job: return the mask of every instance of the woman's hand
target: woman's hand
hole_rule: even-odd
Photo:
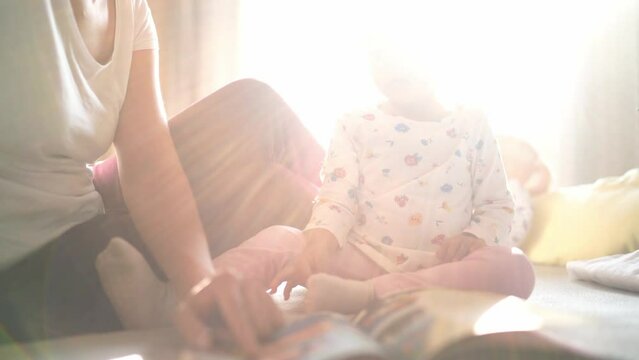
[[[210,350],[217,344],[224,343],[232,340],[245,352],[250,355],[254,355],[258,353],[260,346],[260,340],[266,338],[282,326],[284,322],[282,314],[271,298],[260,285],[254,282],[243,280],[231,273],[221,273],[209,278],[204,279],[191,290],[180,303],[176,312],[175,323],[187,344],[201,350]]]
[[[485,241],[469,233],[463,233],[459,235],[447,238],[443,241],[436,253],[437,257],[443,262],[459,261],[469,254],[474,251],[487,245]]]
[[[316,273],[325,271],[332,255],[339,249],[338,241],[332,233],[323,229],[313,229],[303,232],[306,239],[306,244],[302,253],[293,259],[281,270],[276,275],[270,285],[270,292],[274,293],[282,282],[286,281],[287,284],[284,290],[284,299],[289,300],[291,291],[296,285],[304,285],[309,277]]]

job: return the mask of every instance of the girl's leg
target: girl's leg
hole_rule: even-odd
[[[405,290],[434,287],[440,287],[467,290],[487,291],[527,298],[531,293],[534,287],[534,273],[531,265],[526,257],[519,249],[493,246],[486,246],[470,254],[460,261],[448,263],[411,273],[393,273],[380,276],[372,279],[376,297],[380,297]]]
[[[310,312],[321,311],[334,311],[347,314],[356,312],[367,306],[375,297],[374,288],[370,279],[381,276],[387,273],[352,244],[347,242],[333,257],[326,273],[316,274],[309,277],[306,285],[308,289],[304,303],[306,310]]]
[[[511,249],[503,247],[485,247],[472,253],[460,261],[449,263],[410,273],[386,273],[354,249],[343,254],[350,256],[354,259],[352,268],[344,267],[347,256],[336,260],[337,265],[331,274],[317,274],[309,278],[306,306],[309,311],[329,310],[347,313],[353,313],[366,307],[372,300],[401,291],[437,287],[496,292],[526,298],[530,295],[534,286],[534,275],[532,267],[525,256],[516,248]]]
[[[350,242],[346,242],[342,248],[335,254],[329,266],[328,274],[346,279],[363,281],[386,274],[387,272],[369,258]]]
[[[301,252],[306,242],[300,230],[286,226],[272,226],[265,229],[236,247],[231,249],[214,259],[214,267],[218,270],[222,270],[236,272],[241,276],[258,282],[267,288],[274,277],[290,260]]]

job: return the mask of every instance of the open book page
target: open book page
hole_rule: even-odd
[[[541,317],[530,309],[524,301],[516,297],[499,295],[490,293],[461,291],[446,289],[431,289],[422,291],[404,293],[385,299],[375,306],[359,314],[355,321],[357,326],[386,348],[391,358],[422,359],[431,358],[448,346],[466,338],[493,333],[531,331],[539,329],[542,323]]]
[[[288,326],[277,335],[277,340],[265,350],[264,359],[349,359],[370,356],[392,359],[431,359],[448,347],[465,339],[493,333],[531,331],[541,327],[541,318],[529,309],[522,299],[489,293],[439,289],[430,289],[399,294],[385,299],[363,311],[353,321],[337,315],[321,314],[304,317]]]
[[[429,289],[403,293],[384,299],[377,304],[362,312],[354,320],[354,324],[381,345],[390,359],[435,359],[482,358],[491,359],[503,357],[512,358],[515,354],[517,359],[536,359],[551,355],[558,355],[562,358],[579,359],[591,359],[588,354],[581,353],[554,339],[545,330],[558,326],[575,326],[575,320],[537,308],[516,297],[483,292],[464,291],[448,289]]]
[[[352,325],[347,318],[339,315],[323,313],[308,316],[291,324],[276,334],[275,341],[263,349],[260,359],[279,360],[291,360],[295,359],[310,360],[368,359],[384,359],[382,348],[368,336]]]
[[[574,320],[530,305],[520,298],[490,293],[441,289],[430,289],[401,293],[382,300],[360,313],[353,319],[333,314],[304,315],[280,331],[262,354],[262,359],[307,359],[311,360],[362,359],[417,359],[436,360],[466,358],[483,358],[490,359],[504,357],[511,358],[514,353],[518,359],[536,359],[551,356],[574,359],[591,359],[587,354],[580,353],[549,336],[547,330],[557,326],[576,326]]]

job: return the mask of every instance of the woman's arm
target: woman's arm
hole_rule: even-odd
[[[210,320],[215,313],[241,347],[248,353],[258,352],[260,338],[264,338],[283,323],[282,315],[272,300],[259,285],[241,279],[230,273],[215,274],[206,238],[189,183],[182,169],[168,129],[159,87],[158,70],[158,55],[156,50],[134,51],[126,97],[120,115],[120,119],[114,142],[117,154],[123,195],[136,227],[182,300],[175,317],[176,324],[188,344],[203,349],[211,348],[214,341]]]
[[[182,169],[168,130],[164,108],[159,88],[157,51],[153,50],[134,51],[126,97],[120,113],[120,118],[114,142],[116,148],[123,195],[137,229],[180,296],[185,294],[197,283],[204,278],[212,275],[213,268],[205,235],[188,181]]]

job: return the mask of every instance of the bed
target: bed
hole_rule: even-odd
[[[565,320],[573,323],[569,326],[549,330],[557,338],[579,349],[590,351],[603,358],[624,359],[639,359],[639,294],[610,288],[588,282],[571,280],[564,267],[554,266],[544,266],[536,265],[535,269],[537,280],[535,289],[528,302],[569,317]]]
[[[639,294],[613,289],[590,283],[571,280],[564,267],[536,265],[535,269],[537,276],[536,287],[528,302],[559,315],[563,326],[551,327],[545,330],[555,338],[576,348],[590,352],[601,358],[610,359],[639,359]],[[119,359],[125,360],[182,359],[232,359],[228,355],[217,353],[210,354],[190,352],[184,349],[177,333],[172,329],[156,329],[145,331],[125,331],[107,334],[82,336],[18,346],[14,345],[0,347],[0,359]]]

